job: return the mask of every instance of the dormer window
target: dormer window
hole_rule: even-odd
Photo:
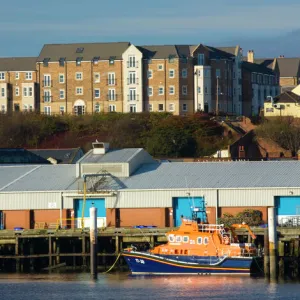
[[[111,56],[109,59],[109,63],[110,65],[114,65],[116,57],[115,56]]]
[[[169,63],[174,63],[175,61],[175,55],[169,55]]]
[[[152,58],[148,58],[147,60],[148,64],[152,64]]]
[[[60,57],[62,58],[59,59],[59,65],[60,67],[64,67],[65,63],[65,58]]]
[[[50,60],[50,58],[44,58],[43,62],[43,66],[46,67],[48,67],[48,64]]]
[[[100,58],[101,57],[97,56],[93,58],[93,62],[94,64],[98,64],[98,63],[100,59]]]
[[[76,53],[83,53],[84,49],[83,47],[80,47],[76,49]]]
[[[76,60],[76,65],[79,66],[80,66],[82,61],[82,57],[77,57]]]
[[[187,63],[188,62],[188,58],[186,56],[182,56],[181,61],[182,59],[182,63]]]

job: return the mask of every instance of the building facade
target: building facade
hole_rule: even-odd
[[[35,61],[36,63],[36,57],[19,57],[15,58],[0,58],[0,109],[3,114],[9,111],[17,111],[30,112],[39,110],[39,100],[37,80],[37,75]]]

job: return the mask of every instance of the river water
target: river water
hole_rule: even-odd
[[[32,275],[18,274],[0,274],[0,300],[12,300],[34,300],[38,299],[47,300],[58,300],[63,299],[74,300],[78,299],[83,300],[101,299],[108,300],[120,299],[121,300],[172,299],[243,299],[247,300],[288,299],[300,299],[300,282],[280,281],[276,283],[271,283],[267,280],[263,278],[239,277],[226,276],[164,277],[134,277],[123,273],[100,275],[96,281],[90,279],[89,274],[81,273],[53,274],[36,274]]]

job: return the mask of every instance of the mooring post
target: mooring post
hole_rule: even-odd
[[[278,253],[277,248],[278,243],[277,242],[276,220],[276,212],[274,207],[269,207],[268,210],[268,219],[269,239],[269,245],[270,265],[270,276],[272,279],[276,279],[278,274],[277,257]]]
[[[269,238],[268,229],[267,227],[264,231],[264,273],[267,278],[270,274],[269,255]]]
[[[50,235],[49,234],[48,245],[49,249],[48,252],[49,254],[48,253],[49,257],[49,267],[52,267],[52,240]]]
[[[20,270],[20,259],[18,258],[19,254],[19,239],[20,238],[16,237],[15,249],[16,263],[16,272],[19,272]]]
[[[90,210],[90,266],[91,274],[93,279],[97,279],[97,208],[93,207],[91,207]]]
[[[82,235],[82,252],[83,264],[83,268],[85,269],[87,265],[86,262],[86,239],[85,235]]]

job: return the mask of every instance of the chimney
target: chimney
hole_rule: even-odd
[[[284,58],[285,56],[284,55],[280,55],[279,58]]]
[[[249,50],[247,54],[247,61],[251,63],[254,63],[254,50]]]
[[[109,143],[98,142],[96,139],[96,142],[92,143],[93,150],[93,154],[100,155],[98,154],[103,155],[107,153],[109,149]]]

